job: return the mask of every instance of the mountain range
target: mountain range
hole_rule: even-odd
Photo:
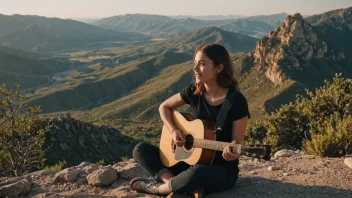
[[[285,16],[285,13],[272,16],[260,16],[237,19],[220,20],[176,19],[167,16],[151,15],[123,15],[99,20],[95,22],[95,26],[67,20],[47,19],[64,23],[68,22],[82,25],[93,30],[86,39],[92,41],[96,39],[94,31],[98,31],[99,35],[106,34],[114,36],[104,38],[99,36],[100,39],[111,39],[118,35],[128,35],[120,38],[126,40],[138,37],[147,40],[107,47],[85,48],[70,53],[64,50],[80,47],[80,43],[70,42],[70,36],[64,38],[61,42],[52,34],[57,27],[50,26],[43,31],[43,25],[50,22],[32,23],[18,29],[14,28],[8,33],[3,33],[0,37],[15,46],[24,50],[45,52],[44,48],[33,48],[33,46],[40,46],[43,41],[37,38],[22,44],[14,38],[24,39],[29,37],[21,37],[22,33],[27,31],[49,40],[55,44],[46,43],[44,47],[53,51],[62,49],[66,53],[57,53],[53,56],[11,49],[6,47],[0,48],[0,67],[6,83],[17,82],[25,83],[27,88],[35,87],[26,95],[31,105],[42,105],[43,113],[52,114],[69,111],[78,118],[90,120],[97,123],[108,123],[112,126],[121,127],[121,132],[136,135],[136,130],[147,129],[146,133],[156,137],[160,131],[160,121],[157,107],[164,99],[176,93],[192,82],[192,59],[195,46],[205,43],[219,43],[225,46],[230,52],[240,84],[241,90],[247,98],[252,117],[250,123],[260,119],[265,113],[270,112],[295,99],[296,94],[305,94],[305,89],[313,89],[324,84],[324,80],[331,79],[337,73],[342,73],[344,77],[351,77],[352,73],[352,8],[345,8],[307,17],[297,14]],[[6,77],[11,72],[15,75],[32,75],[36,77],[31,83],[29,77],[24,78]],[[71,30],[69,35],[76,35],[83,32]],[[125,31],[135,32],[131,38]],[[187,106],[180,109],[188,112]],[[134,123],[127,126],[123,123]],[[27,64],[28,70],[23,69]],[[42,68],[39,73],[37,67]]]
[[[111,31],[91,25],[69,19],[65,20],[57,18],[50,18],[37,16],[15,15],[10,16],[6,15],[0,15],[0,46],[8,47],[23,50],[37,52],[58,52],[71,50],[77,50],[85,48],[88,48],[97,43],[112,42],[123,42],[142,39],[146,39],[147,37],[141,34],[130,32],[131,33]]]
[[[276,27],[283,21],[288,14],[284,13],[278,14],[247,17],[248,18],[240,17],[222,17],[218,16],[192,17],[172,17],[157,15],[135,14],[129,14],[110,17],[101,19],[94,22],[93,24],[103,28],[118,31],[130,31],[142,33],[154,37],[173,37],[178,35],[195,31],[199,29],[213,26],[222,29],[232,31],[238,33],[243,33],[246,35],[260,37]]]

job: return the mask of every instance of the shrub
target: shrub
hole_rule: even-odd
[[[298,94],[296,101],[283,105],[275,112],[270,115],[266,115],[262,122],[253,125],[248,131],[248,141],[258,143],[268,143],[272,145],[274,151],[285,148],[292,149],[302,149],[311,154],[322,156],[339,156],[352,153],[352,104],[352,79],[347,79],[341,78],[341,74],[337,74],[331,82],[325,81],[326,85],[316,89],[315,93],[306,90],[308,96],[304,97]]]
[[[48,170],[52,170],[57,172],[61,171],[66,164],[66,163],[65,159],[64,161],[60,161],[56,164],[52,166],[46,166],[45,169]]]
[[[342,156],[348,154],[352,152],[352,116],[349,116],[341,120],[338,115],[334,114],[336,115],[331,116],[329,121],[327,121],[326,127],[326,133],[312,134],[312,140],[307,140],[304,142],[303,149],[304,150],[309,153],[325,157],[326,156],[333,157],[337,157]]]
[[[0,86],[0,163],[0,169],[4,170],[5,174],[20,176],[34,168],[41,167],[45,160],[42,148],[45,139],[44,135],[48,128],[42,129],[37,121],[37,117],[41,110],[39,106],[28,107],[24,97],[20,95],[20,86],[16,85],[16,90],[7,90],[6,85],[4,84]]]
[[[96,162],[95,161],[95,165],[99,167],[100,165],[104,165],[105,161],[104,163],[104,159],[102,159],[100,160]]]

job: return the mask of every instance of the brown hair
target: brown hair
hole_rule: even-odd
[[[197,46],[195,50],[194,57],[196,56],[197,52],[201,51],[201,52],[205,53],[208,58],[212,60],[215,66],[217,66],[221,64],[225,65],[224,66],[223,70],[217,75],[217,80],[220,85],[221,86],[227,88],[232,88],[231,87],[238,91],[239,91],[239,87],[238,82],[235,78],[234,75],[234,68],[229,54],[225,47],[221,45],[217,44],[202,44],[204,45]],[[194,92],[195,95],[201,95],[204,91],[205,93],[205,87],[203,83],[200,83],[194,82],[194,84],[196,88]]]

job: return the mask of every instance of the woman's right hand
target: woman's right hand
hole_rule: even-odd
[[[178,129],[173,129],[172,132],[172,136],[174,143],[177,143],[175,144],[179,147],[183,146],[186,142],[186,141],[181,131],[177,130]]]

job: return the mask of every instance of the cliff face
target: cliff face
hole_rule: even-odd
[[[289,76],[290,70],[296,70],[303,71],[303,68],[310,65],[312,59],[320,59],[331,60],[337,62],[341,61],[345,58],[345,54],[337,49],[330,49],[326,42],[318,38],[317,34],[310,24],[304,20],[300,13],[286,18],[282,25],[257,42],[255,50],[248,54],[254,62],[254,64],[258,64],[257,69],[263,72],[267,78],[271,80],[275,84],[280,85]]]

